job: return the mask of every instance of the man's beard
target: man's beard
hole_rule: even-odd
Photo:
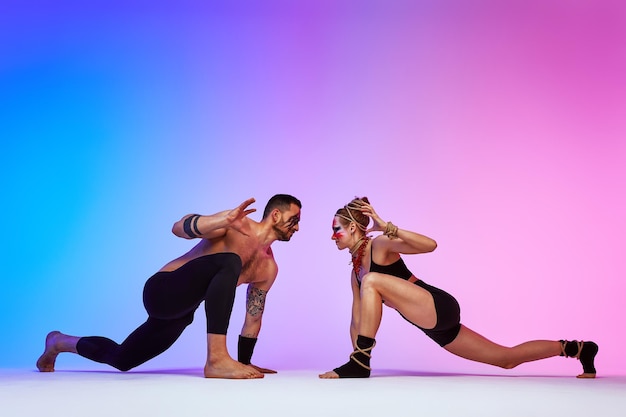
[[[277,236],[277,240],[282,241],[289,241],[292,235],[291,230],[285,231],[279,227],[283,226],[287,223],[283,222],[283,223],[279,225],[273,226],[273,228]]]

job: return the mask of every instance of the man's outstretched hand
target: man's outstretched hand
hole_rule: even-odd
[[[229,223],[230,227],[247,236],[249,227],[247,227],[243,220],[249,215],[257,210],[253,208],[248,209],[248,205],[249,206],[256,201],[254,198],[249,198],[242,203],[237,207],[233,209],[227,213],[226,218]]]

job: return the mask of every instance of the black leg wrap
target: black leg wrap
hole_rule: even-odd
[[[561,356],[572,357],[579,359],[583,367],[584,374],[596,374],[596,370],[594,364],[595,357],[598,351],[598,347],[596,343],[590,341],[582,342],[561,340],[562,350]]]
[[[350,360],[345,364],[332,370],[337,373],[340,378],[365,378],[369,377],[371,372],[370,363],[371,354],[370,353],[375,344],[375,340],[371,338],[359,335],[356,343],[357,347],[354,352],[350,355]]]
[[[594,364],[594,360],[596,355],[598,351],[598,347],[596,343],[592,342],[584,342],[580,355],[579,359],[583,367],[583,371],[586,373],[591,373],[595,374],[596,370]]]
[[[258,338],[253,338],[247,337],[240,335],[238,339],[238,361],[244,364],[249,365],[251,362],[251,358],[253,354],[254,348]]]

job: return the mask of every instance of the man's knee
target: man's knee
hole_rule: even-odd
[[[242,261],[239,255],[232,253],[221,253],[216,255],[219,256],[223,270],[237,277],[240,275],[242,267]]]
[[[120,354],[110,361],[110,365],[122,372],[126,372],[140,365],[146,361],[135,356],[129,355]]]
[[[121,363],[113,366],[119,370],[119,371],[126,372],[130,370],[135,367],[133,364],[127,363]]]

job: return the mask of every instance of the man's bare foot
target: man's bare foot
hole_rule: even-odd
[[[55,361],[59,353],[64,352],[69,352],[76,353],[76,344],[80,338],[75,336],[66,335],[58,331],[52,331],[47,335],[45,343],[45,348],[44,352],[36,362],[37,369],[41,372],[54,372]]]
[[[60,352],[56,347],[56,341],[58,337],[62,334],[57,331],[52,331],[47,335],[45,343],[45,349],[43,354],[39,358],[36,363],[37,368],[41,372],[54,372],[54,367],[56,358]]]
[[[277,371],[266,368],[264,368],[257,366],[253,364],[250,364],[251,367],[264,374],[276,374],[277,372]]]
[[[319,378],[324,379],[338,379],[339,377],[339,376],[336,372],[332,371],[328,371],[328,372],[319,375]]]
[[[204,374],[205,378],[243,379],[250,379],[263,378],[264,374],[260,372],[251,366],[245,365],[231,358],[223,359],[206,364],[204,368]]]

